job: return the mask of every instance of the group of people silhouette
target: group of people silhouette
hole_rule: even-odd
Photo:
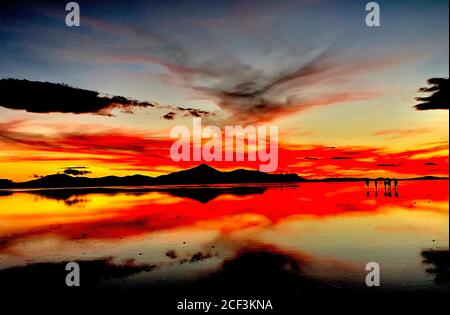
[[[398,180],[396,179],[385,178],[383,179],[384,189],[384,196],[387,197],[392,197],[392,182],[394,186],[394,196],[397,197],[399,196],[398,191]],[[369,196],[370,194],[369,190],[371,181],[370,179],[366,179],[366,189],[367,187],[366,195]],[[372,181],[374,181],[375,191],[375,196],[378,197],[378,179],[376,179]]]

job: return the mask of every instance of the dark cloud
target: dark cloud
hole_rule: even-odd
[[[449,82],[449,78],[431,78],[426,82],[431,86],[427,87],[419,88],[419,92],[432,93],[428,96],[422,97],[416,97],[416,99],[419,103],[413,106],[418,110],[424,110],[441,109],[448,110],[450,105]]]
[[[424,165],[429,166],[436,166],[439,164],[432,162],[427,162],[425,163],[424,164]]]
[[[169,109],[174,110],[170,116],[164,115],[164,119],[173,119],[175,112],[184,112],[196,117],[202,117],[212,114],[209,112],[193,108],[186,108],[167,105],[161,105],[144,101],[140,101],[120,96],[101,96],[99,92],[71,87],[66,84],[35,81],[12,79],[0,79],[0,106],[10,109],[23,110],[36,113],[71,113],[78,114],[89,113],[110,116],[113,109],[119,109],[125,113],[133,113],[136,108],[144,108],[153,107],[161,109]]]
[[[384,167],[395,167],[399,166],[397,164],[385,163],[380,163],[382,164],[378,164],[375,166]]]
[[[170,258],[172,259],[176,259],[177,257],[176,251],[174,250],[168,250],[165,255]]]
[[[353,159],[349,157],[339,156],[334,156],[336,157],[332,157],[331,160],[348,160]]]
[[[164,119],[169,120],[173,120],[176,114],[175,112],[170,112],[166,114],[163,116]]]
[[[422,251],[420,255],[424,258],[422,262],[428,266],[426,272],[430,275],[434,276],[434,282],[440,286],[449,288],[450,264],[450,255],[449,250],[437,249],[430,248]]]
[[[211,114],[213,115],[213,114],[207,111],[197,109],[193,108],[187,108],[177,107],[177,110],[181,111],[186,113],[186,115],[190,115],[194,117],[203,117],[207,116]]]
[[[209,115],[214,115],[214,113],[198,109],[192,108],[188,108],[176,107],[175,110],[185,114],[182,116],[202,117],[211,116]],[[172,111],[164,115],[163,118],[167,120],[172,120],[176,117],[176,112]]]
[[[69,175],[77,176],[86,175],[91,173],[91,171],[87,170],[86,167],[67,167],[69,168],[65,168],[63,172],[64,174]]]
[[[208,253],[196,252],[198,253],[193,254],[190,260],[190,262],[195,262],[204,260],[212,257],[212,254]]]
[[[191,263],[193,263],[205,260],[213,257],[214,256],[210,253],[196,252],[198,253],[195,253],[191,256],[188,258],[184,258],[179,261],[180,264]]]
[[[142,102],[120,96],[100,96],[99,92],[70,87],[64,84],[14,79],[0,79],[0,106],[13,109],[25,110],[29,112],[40,113],[50,113],[54,112],[79,114],[84,113],[92,113],[104,115],[111,115],[112,108],[118,108],[125,112],[131,112],[138,107],[152,107],[157,104],[146,102]]]

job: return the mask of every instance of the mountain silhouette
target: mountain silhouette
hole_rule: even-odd
[[[158,184],[204,184],[227,183],[256,183],[291,182],[296,182],[304,180],[296,174],[270,174],[252,170],[237,169],[237,170],[226,172],[219,171],[205,164],[200,165],[190,169],[176,172],[169,174],[160,176],[155,179]]]
[[[93,178],[78,176],[72,176],[64,174],[55,174],[24,182],[16,183],[7,179],[0,179],[0,189],[25,188],[57,188],[80,187],[118,187],[168,185],[201,184],[229,184],[252,183],[275,183],[298,182],[336,182],[359,181],[367,180],[364,178],[336,178],[314,179],[305,179],[295,174],[274,174],[266,173],[254,170],[239,169],[223,172],[205,164],[202,164],[192,168],[155,177],[140,175],[134,175],[121,177],[115,176],[109,176],[97,178]],[[414,178],[408,180],[426,180],[449,179],[447,178],[429,176]]]
[[[136,175],[122,177],[114,176],[108,176],[99,178],[77,177],[64,174],[53,174],[29,181],[20,183],[13,183],[12,188],[52,188],[75,187],[91,187],[114,186],[141,186],[152,185],[154,181],[154,178],[148,176]]]
[[[188,184],[207,183],[219,183],[221,180],[222,172],[215,169],[205,164],[200,165],[190,169],[175,172],[165,175],[161,175],[156,178],[158,183],[163,184],[183,184],[190,183]]]
[[[16,183],[5,179],[0,180],[0,188],[54,188],[77,187],[95,187],[138,186],[168,185],[197,184],[217,184],[240,183],[264,183],[287,182],[298,182],[304,180],[296,174],[270,174],[257,171],[240,169],[228,172],[223,172],[204,164],[189,169],[175,172],[166,175],[162,175],[155,178],[150,176],[136,175],[122,177],[114,176],[108,176],[99,178],[77,177],[64,174],[55,174],[24,182]]]
[[[0,179],[0,188],[8,188],[13,187],[15,183],[10,180],[6,179]]]

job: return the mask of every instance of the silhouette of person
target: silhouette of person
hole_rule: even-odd
[[[396,179],[394,179],[394,185],[395,197],[398,197],[399,196],[398,191],[398,180]]]
[[[391,189],[392,185],[392,182],[390,178],[387,179],[388,192],[388,196],[391,197],[392,197],[392,193]]]
[[[375,196],[378,197],[378,180],[374,180],[375,190]]]
[[[384,194],[386,197],[387,193],[387,179],[384,179]]]
[[[369,192],[369,186],[370,182],[369,184],[369,179],[365,179],[366,193],[366,197],[369,197],[370,193]]]

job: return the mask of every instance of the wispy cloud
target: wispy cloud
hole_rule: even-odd
[[[76,56],[97,57],[96,62],[124,64],[156,64],[168,71],[159,75],[165,82],[189,92],[192,99],[213,101],[232,120],[245,124],[267,122],[312,108],[367,100],[379,97],[384,92],[379,88],[372,85],[365,86],[361,79],[366,75],[392,68],[401,63],[407,62],[416,57],[413,53],[391,52],[382,56],[367,55],[357,58],[343,58],[343,51],[335,45],[324,44],[324,47],[289,51],[285,51],[280,55],[272,55],[270,50],[265,53],[268,66],[264,67],[262,63],[257,63],[258,55],[253,61],[243,60],[240,56],[230,53],[218,52],[213,48],[199,52],[191,49],[189,43],[132,25],[113,23],[86,16],[83,24],[92,31],[78,36],[91,40],[104,34],[114,37],[121,45],[111,50],[111,43],[97,43],[94,51],[90,44],[77,48],[79,51],[69,53]],[[177,115],[167,115],[166,119],[175,118]],[[202,45],[209,43],[206,38]]]
[[[431,132],[433,130],[430,128],[415,128],[413,129],[389,129],[377,131],[373,133],[374,135],[379,136],[387,136],[393,139],[407,137],[418,135]]]

